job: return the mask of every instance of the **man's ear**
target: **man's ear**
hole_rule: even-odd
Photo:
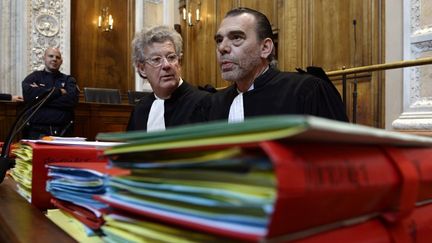
[[[142,63],[138,63],[137,66],[137,70],[140,76],[144,78],[146,78],[146,74],[144,66],[146,65]]]
[[[180,53],[178,57],[178,59],[179,57],[178,62],[180,66],[182,65],[183,57],[183,53]]]
[[[265,59],[271,54],[274,47],[274,44],[271,38],[265,38],[262,43],[261,48],[261,57]]]

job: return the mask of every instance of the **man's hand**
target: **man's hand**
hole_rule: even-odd
[[[24,100],[22,96],[12,96],[12,100],[10,101],[15,102],[23,102]]]
[[[34,88],[40,87],[34,82],[31,84],[29,85]]]
[[[67,91],[65,89],[61,88],[60,90],[62,95],[66,95],[67,93]]]

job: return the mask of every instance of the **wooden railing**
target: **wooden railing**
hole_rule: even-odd
[[[378,64],[366,66],[352,68],[333,71],[326,72],[326,73],[329,77],[334,76],[339,76],[351,74],[356,74],[360,73],[376,71],[401,68],[415,66],[419,66],[423,65],[432,64],[432,58],[421,58],[423,59],[412,60],[393,62],[392,63]]]
[[[368,72],[378,71],[385,70],[402,68],[414,66],[419,66],[423,65],[432,64],[432,58],[430,57],[428,58],[424,58],[413,60],[400,61],[382,64],[378,64],[366,66],[345,69],[326,72],[327,76],[331,77],[342,76],[337,80],[342,80],[342,99],[346,108],[347,100],[347,75],[353,74],[358,78],[357,74],[360,74]],[[357,86],[355,82],[354,86],[353,99],[353,110],[351,122],[356,123],[357,103]]]

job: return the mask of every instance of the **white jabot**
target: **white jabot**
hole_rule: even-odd
[[[154,102],[152,104],[149,114],[147,124],[147,132],[156,131],[162,131],[166,130],[165,124],[164,113],[164,99],[159,98],[156,94],[154,94],[155,98]],[[179,87],[183,82],[182,78],[180,78],[178,86]]]
[[[165,127],[164,112],[164,100],[159,98],[155,95],[156,98],[152,104],[149,114],[147,124],[147,132],[158,131],[162,131],[166,129]]]
[[[243,98],[243,94],[241,91],[234,99],[230,107],[230,109],[228,119],[228,123],[230,123],[243,122],[244,120]]]
[[[235,97],[230,107],[230,109],[228,119],[228,123],[244,122],[244,112],[243,97],[243,93],[238,90],[237,90],[239,94]],[[247,90],[249,91],[254,89],[254,85],[252,84],[250,88]]]

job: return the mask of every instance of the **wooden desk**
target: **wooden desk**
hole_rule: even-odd
[[[94,140],[96,135],[101,132],[118,132],[125,131],[126,129],[133,106],[128,104],[108,104],[88,103],[79,103],[75,109],[75,136],[85,137],[89,140]],[[4,140],[7,136],[8,132],[16,118],[16,117],[24,106],[22,103],[4,102],[0,102],[0,141]]]
[[[59,242],[77,242],[51,221],[40,211],[29,203],[15,191],[15,182],[10,178],[6,177],[4,181],[0,185],[0,242],[17,243],[26,243],[30,242],[35,243],[41,242],[45,243],[52,242],[58,243]]]
[[[126,131],[126,129],[133,106],[128,104],[109,104],[87,103],[79,103],[75,110],[75,136],[85,137],[91,140],[95,140],[96,134],[103,132],[119,132]]]

